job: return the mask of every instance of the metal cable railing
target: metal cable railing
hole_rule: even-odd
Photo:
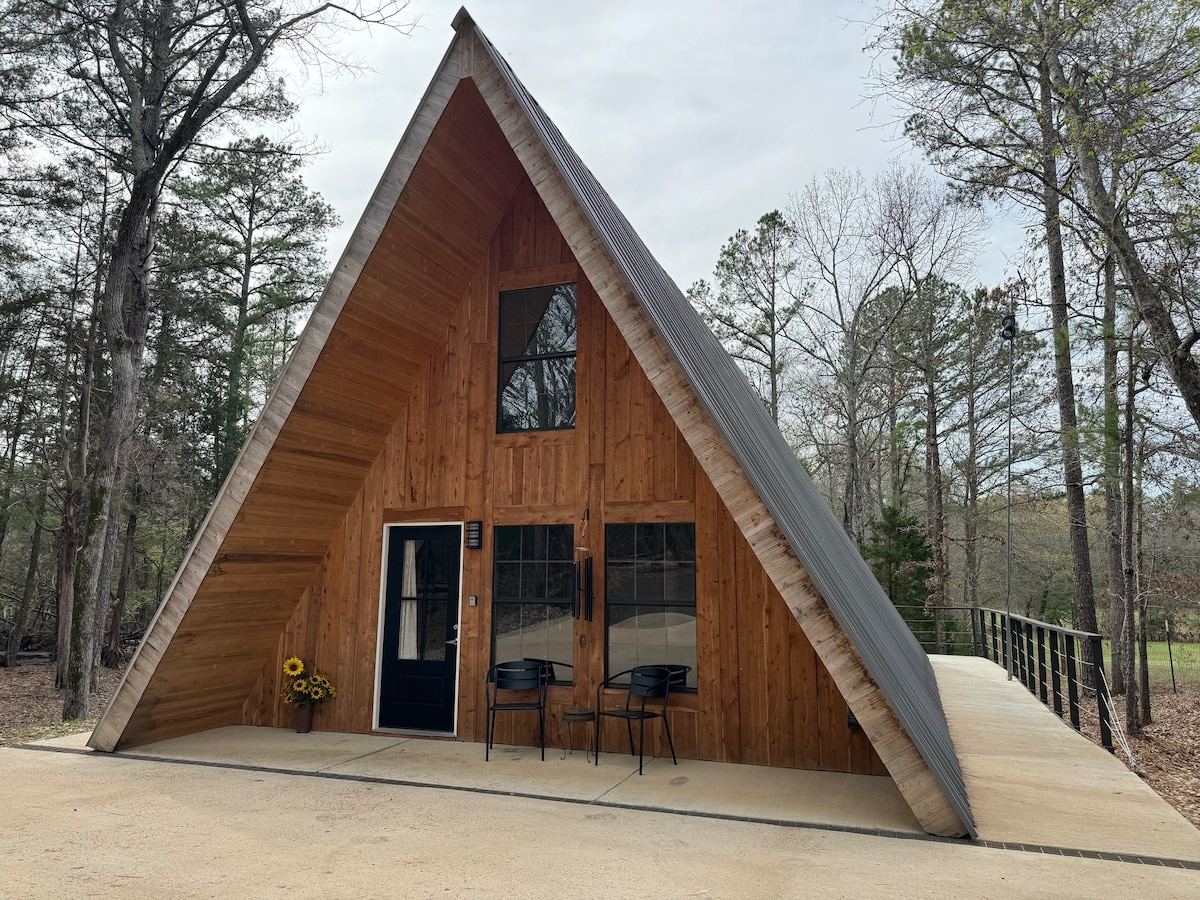
[[[1077,731],[1081,730],[1081,703],[1094,697],[1097,708],[1101,745],[1113,751],[1112,703],[1103,671],[1103,643],[1101,635],[1071,629],[986,607],[953,607],[930,610],[923,607],[900,607],[900,612],[919,642],[928,652],[983,656],[1008,669],[1010,648],[1012,653],[1012,674],[1035,696],[1061,718],[1066,718]]]
[[[1101,745],[1110,751],[1114,749],[1111,721],[1112,702],[1103,673],[1103,640],[1100,634],[1074,630],[994,609],[979,607],[969,611],[972,627],[972,642],[976,655],[984,656],[1009,669],[1009,653],[1013,654],[1010,672],[1061,718],[1066,714],[1073,728],[1080,730],[1080,697],[1094,697],[1097,707]],[[1090,652],[1082,653],[1085,646]]]

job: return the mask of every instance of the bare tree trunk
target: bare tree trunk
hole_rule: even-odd
[[[1044,221],[1050,277],[1056,384],[1060,423],[1060,430],[1073,576],[1075,584],[1073,623],[1077,630],[1093,632],[1097,630],[1094,595],[1087,529],[1086,511],[1069,333],[1069,318],[1063,250],[1056,152],[1059,146],[1052,119],[1052,95],[1048,63],[1039,64],[1041,96],[1040,122],[1042,135],[1041,160],[1042,168]],[[1093,686],[1095,681],[1090,646],[1085,643],[1082,652],[1086,685]]]
[[[1152,722],[1150,697],[1147,632],[1146,625],[1147,605],[1145,592],[1139,591],[1137,604],[1138,608],[1138,617],[1137,640],[1139,664],[1139,688],[1138,695],[1139,703],[1138,718],[1141,725],[1145,726]]]
[[[976,343],[971,340],[968,344],[969,359],[965,389],[966,423],[968,446],[963,468],[964,488],[964,604],[971,608],[977,608],[980,567],[978,544],[979,513],[978,506],[979,484],[978,460],[979,450],[979,428],[976,393],[978,389]]]
[[[1102,323],[1103,345],[1104,452],[1105,538],[1108,567],[1109,617],[1111,641],[1111,692],[1117,696],[1126,692],[1126,683],[1124,662],[1126,642],[1121,537],[1121,493],[1120,488],[1121,442],[1117,388],[1116,299],[1115,258],[1110,252],[1104,262],[1104,311]]]
[[[1139,440],[1137,460],[1137,482],[1135,487],[1136,527],[1134,534],[1135,558],[1135,583],[1139,614],[1138,654],[1139,658],[1139,693],[1140,721],[1143,726],[1152,722],[1148,659],[1148,651],[1146,627],[1147,605],[1147,592],[1142,589],[1141,575],[1144,570],[1143,563],[1143,536],[1144,520],[1143,497],[1143,462],[1145,450],[1145,434],[1144,429]]]
[[[132,567],[133,553],[142,492],[140,488],[136,490],[126,527],[121,568],[116,592],[108,624],[108,636],[106,645],[101,654],[101,664],[108,668],[119,668],[121,661],[121,627],[126,605],[129,581]]]
[[[895,368],[890,368],[889,373],[889,407],[887,413],[890,451],[888,463],[888,473],[889,481],[886,505],[891,505],[902,511],[904,506],[902,499],[903,490],[901,473],[903,448],[898,437],[899,415],[899,406],[895,399],[899,392]],[[881,497],[885,496],[881,489]]]
[[[860,502],[860,464],[859,460],[857,400],[853,395],[854,388],[848,385],[847,394],[847,429],[845,445],[846,455],[846,466],[843,497],[843,527],[848,536],[858,544],[861,529]]]
[[[1123,631],[1126,643],[1126,651],[1121,659],[1124,674],[1126,731],[1130,734],[1140,734],[1141,722],[1138,712],[1137,684],[1133,648],[1135,629],[1135,600],[1137,589],[1135,573],[1135,488],[1134,477],[1135,467],[1134,424],[1136,388],[1136,371],[1134,348],[1136,326],[1131,326],[1129,340],[1124,423],[1124,473],[1122,540],[1122,581],[1121,600]]]
[[[88,515],[89,525],[75,580],[75,600],[71,623],[70,655],[64,701],[63,720],[87,718],[107,618],[104,614],[119,533],[120,515],[128,466],[130,440],[135,430],[138,392],[149,313],[148,266],[152,245],[157,185],[140,183],[121,217],[105,286],[102,313],[112,372],[112,404],[94,471]]]
[[[940,464],[940,449],[938,439],[938,422],[936,376],[932,360],[927,357],[925,361],[926,424],[925,431],[926,499],[927,521],[927,540],[931,554],[931,590],[928,602],[932,609],[934,618],[936,647],[939,654],[946,653],[945,615],[944,610],[947,605],[946,588],[946,550],[942,474]]]
[[[64,496],[63,516],[56,542],[56,576],[57,618],[56,653],[56,688],[65,688],[74,597],[74,578],[79,544],[76,538],[82,527],[76,524],[82,519],[82,497],[75,486],[68,484]]]
[[[85,210],[81,207],[71,293],[71,306],[64,342],[66,348],[59,402],[59,442],[61,449],[60,463],[64,487],[59,529],[56,541],[56,592],[57,596],[56,687],[64,690],[67,685],[79,553],[85,542],[88,528],[87,503],[92,404],[99,336],[99,319],[102,290],[101,268],[98,264],[93,283],[89,327],[79,374],[80,391],[72,439],[70,420],[70,376],[76,344],[75,327],[77,303],[81,289]],[[102,243],[107,227],[108,180],[105,176],[98,226],[98,243]]]
[[[22,593],[10,633],[6,656],[7,666],[14,667],[17,663],[17,656],[24,638],[29,613],[36,587],[39,557],[41,548],[46,501],[46,487],[43,483],[34,517],[34,524],[31,540],[31,550]]]

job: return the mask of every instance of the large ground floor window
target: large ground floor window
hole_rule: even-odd
[[[574,634],[573,606],[575,583],[572,525],[526,525],[522,526],[496,526],[492,616],[492,663],[526,659],[536,659],[554,663],[550,678],[555,684],[573,682]]]
[[[607,673],[614,674],[638,665],[676,664],[690,666],[685,684],[689,688],[695,689],[697,674],[695,543],[695,523],[655,523],[651,524],[607,524],[605,530],[605,588]]]

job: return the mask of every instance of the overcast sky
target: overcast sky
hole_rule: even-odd
[[[763,213],[786,205],[789,195],[829,168],[849,167],[874,176],[894,157],[919,164],[922,158],[899,137],[892,111],[863,99],[871,58],[863,49],[869,38],[861,22],[872,17],[874,0],[742,0],[738,4],[667,0],[474,0],[467,9],[632,223],[654,255],[682,288],[710,274],[720,248],[737,228],[750,228]],[[333,204],[345,223],[331,239],[331,258],[339,256],[453,35],[450,24],[461,3],[456,0],[414,0],[408,9],[421,20],[409,37],[379,29],[344,40],[342,48],[373,71],[326,79],[321,93],[313,82],[302,89],[300,129],[328,149],[308,169],[307,182]],[[994,284],[1012,271],[1005,258],[1018,250],[1019,232],[1001,224],[991,230],[998,237],[980,256],[976,282]]]

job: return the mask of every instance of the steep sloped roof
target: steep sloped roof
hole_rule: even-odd
[[[365,211],[307,328],[90,742],[98,750],[239,721],[241,705],[387,433],[403,398],[438,343],[453,309],[439,298],[461,296],[467,269],[427,267],[433,253],[472,259],[503,212],[503,197],[461,192],[482,160],[504,146],[500,185],[522,174],[532,181],[614,321],[773,582],[784,598],[923,826],[940,834],[975,833],[962,778],[928,661],[755,396],[749,384],[593,176],[464,9],[455,19],[455,37]],[[364,388],[356,368],[363,345],[387,362],[394,384],[382,395]],[[412,224],[423,204],[448,202],[464,213],[442,234]],[[220,667],[226,678],[198,694],[181,674],[189,668]],[[381,280],[404,279],[407,308],[379,307]],[[280,471],[320,479],[323,488],[298,499],[279,478]],[[490,131],[463,133],[453,122],[466,109],[487,109]],[[377,268],[376,245],[406,248],[409,269]],[[427,153],[439,161],[419,169]]]

